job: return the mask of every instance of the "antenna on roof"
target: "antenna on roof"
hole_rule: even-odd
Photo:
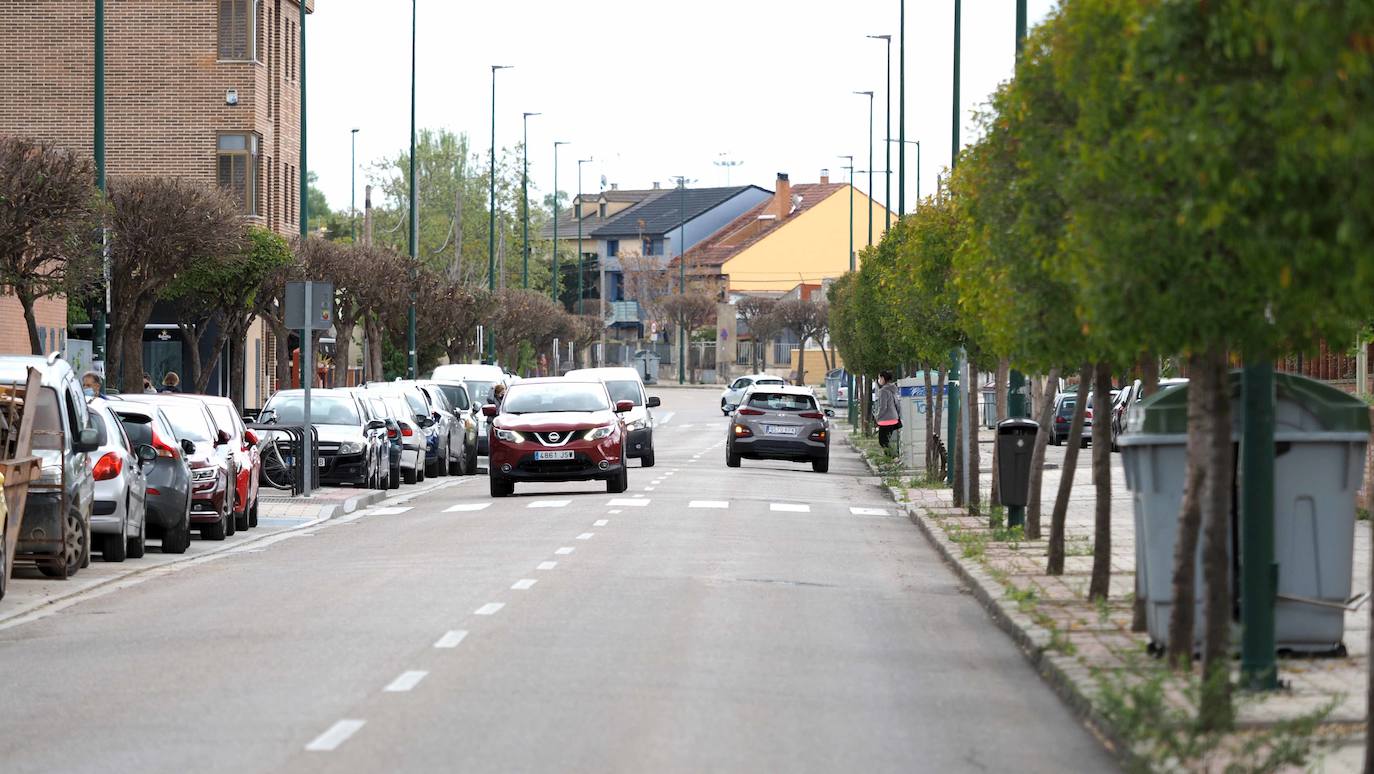
[[[734,160],[729,158],[727,153],[722,152],[718,155],[718,159],[712,163],[725,169],[726,177],[726,185],[730,186],[730,170],[734,167],[742,165],[744,161]]]

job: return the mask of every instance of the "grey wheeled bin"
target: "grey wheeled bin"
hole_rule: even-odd
[[[1278,594],[1276,605],[1276,642],[1278,649],[1302,652],[1326,652],[1341,648],[1346,608],[1365,599],[1363,594],[1352,597],[1355,495],[1360,486],[1370,428],[1368,407],[1362,401],[1326,384],[1299,376],[1276,374],[1276,400],[1274,508]],[[1185,473],[1187,387],[1181,386],[1156,394],[1132,409],[1121,443],[1127,484],[1133,498],[1137,544],[1137,590],[1145,599],[1149,633],[1156,644],[1167,642],[1174,541]],[[1239,374],[1232,374],[1230,384],[1233,401],[1233,441],[1239,441],[1241,424]],[[1198,584],[1197,615],[1200,621],[1203,588]]]

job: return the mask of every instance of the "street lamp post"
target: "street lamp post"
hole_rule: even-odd
[[[411,79],[410,140],[409,157],[409,200],[410,218],[408,239],[409,245],[410,273],[412,281],[416,275],[418,263],[418,197],[416,153],[416,60],[417,0],[412,0],[412,46]],[[407,354],[408,374],[411,379],[416,378],[418,370],[416,336],[416,312],[414,290],[412,286],[409,300],[407,322]]]
[[[910,141],[899,139],[892,139],[888,142],[899,144],[903,149],[905,145],[915,145],[917,150],[916,171],[916,197],[918,204],[920,199],[920,158],[921,152],[920,148],[921,144],[919,140],[914,141]],[[899,179],[899,186],[903,190],[899,192],[899,200],[900,202],[904,194],[904,185]],[[904,150],[899,149],[899,159],[904,165]],[[898,215],[904,214],[904,210]],[[904,176],[899,174],[899,178]],[[899,207],[904,207],[904,205],[899,205]]]
[[[867,38],[886,41],[886,107],[885,130],[885,191],[884,206],[890,222],[891,204],[891,65],[891,47],[892,37],[889,33],[882,35],[869,35]],[[872,166],[872,159],[870,159],[870,169]]]
[[[582,214],[582,165],[594,161],[592,157],[578,160],[578,196],[575,209],[578,229],[577,282],[577,312],[580,316],[583,312],[584,300],[584,258],[583,253]]]
[[[356,230],[356,136],[359,131],[358,127],[351,129],[351,158],[350,181],[350,234],[351,240],[355,245],[357,241]]]
[[[839,156],[849,162],[844,168],[849,172],[849,218],[848,235],[849,239],[848,256],[849,269],[852,274],[856,269],[856,258],[854,250],[853,237],[854,196],[853,192],[854,160],[853,154]],[[848,384],[848,419],[853,429],[857,430],[858,415],[855,390],[856,384],[855,376],[850,368],[846,366],[846,371],[849,375]]]
[[[683,174],[676,177],[679,191],[679,205],[680,215],[678,256],[679,266],[679,295],[685,295],[686,263],[685,227],[686,217],[686,201],[685,197],[688,180]],[[685,383],[685,324],[680,320],[678,327],[679,339],[678,376],[680,385]]]
[[[96,184],[102,195],[106,193],[105,122],[105,105],[104,0],[95,0],[94,17],[94,63],[93,146],[96,169]],[[107,362],[107,321],[111,292],[110,287],[111,279],[108,230],[102,227],[102,273],[103,297],[97,305],[92,338],[93,360],[101,363],[103,377],[107,383],[112,375],[102,369]]]
[[[536,112],[523,112],[522,117],[523,130],[522,149],[523,160],[522,169],[523,236],[522,288],[529,289],[529,261],[530,253],[529,230],[528,175],[528,118],[541,114]]]
[[[559,209],[558,197],[559,193],[558,184],[558,147],[570,143],[566,141],[554,141],[554,178],[553,201],[553,235],[552,258],[552,298],[557,304],[559,300],[560,278],[558,231]]]
[[[905,215],[905,136],[905,0],[900,0],[899,7],[899,112],[899,175],[898,214],[899,218]]]
[[[489,292],[495,292],[496,286],[495,243],[495,179],[496,175],[495,158],[496,134],[496,74],[498,70],[510,69],[514,66],[491,65],[491,143],[489,161],[489,253],[488,278]],[[486,335],[486,353],[484,363],[494,363],[494,337],[490,331]]]
[[[869,204],[868,227],[868,245],[872,247],[873,241],[873,152],[874,91],[855,91],[854,94],[868,97],[870,102],[869,117],[869,130],[868,134],[869,146],[869,187],[867,193]]]

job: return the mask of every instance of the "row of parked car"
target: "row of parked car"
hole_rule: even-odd
[[[1110,410],[1111,436],[1111,451],[1118,451],[1117,439],[1125,430],[1127,412],[1133,406],[1143,400],[1142,381],[1136,380],[1121,389],[1111,390],[1112,404]],[[1072,418],[1078,399],[1078,392],[1061,392],[1056,398],[1050,443],[1060,445],[1068,441]],[[1094,418],[1094,402],[1095,394],[1090,392],[1084,418],[1083,428],[1078,441],[1081,447],[1086,447],[1091,443]],[[1171,378],[1159,380],[1159,390],[1163,391],[1187,383],[1187,379]]]

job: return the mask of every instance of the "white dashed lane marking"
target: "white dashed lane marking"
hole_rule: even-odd
[[[611,500],[606,504],[610,507],[640,507],[647,506],[651,501],[646,498],[616,498]]]
[[[850,507],[851,514],[856,515],[879,516],[885,516],[889,514],[888,510],[884,508],[854,507]]]
[[[471,512],[483,510],[489,507],[492,503],[484,502],[482,503],[462,503],[456,504],[445,509],[444,512]]]
[[[527,590],[533,587],[538,581],[534,579],[521,579],[512,585],[511,590]]]
[[[572,500],[562,499],[560,500],[538,500],[530,502],[526,508],[553,508],[564,507],[570,504]]]
[[[537,569],[542,571],[554,569],[557,565],[557,561],[542,561],[537,567]]]
[[[576,550],[572,547],[561,547],[555,551],[555,555],[568,555],[572,554]]]
[[[475,615],[493,615],[499,611],[504,607],[504,603],[496,603],[494,602],[483,605],[474,612]]]
[[[806,504],[788,503],[770,503],[770,511],[779,512],[791,512],[810,513],[810,506]]]
[[[466,630],[453,630],[444,634],[440,639],[435,642],[433,647],[438,648],[449,649],[457,647],[466,637],[468,633]]]
[[[412,510],[412,506],[405,506],[403,507],[374,507],[367,510],[370,515],[398,515]]]
[[[689,502],[688,508],[721,509],[725,509],[729,508],[730,503],[727,501],[701,500],[694,500]]]
[[[655,487],[651,486],[647,486],[643,488],[643,491],[654,491]]]
[[[386,692],[406,692],[412,690],[427,676],[428,672],[424,671],[413,670],[404,672],[383,689]]]
[[[365,725],[365,721],[358,719],[345,719],[337,722],[326,731],[307,745],[305,749],[309,751],[333,751]]]
[[[577,540],[588,540],[593,537],[594,533],[587,532],[581,534],[576,537]]]
[[[594,526],[599,527],[606,526],[610,521],[606,519],[601,519],[594,522]]]

